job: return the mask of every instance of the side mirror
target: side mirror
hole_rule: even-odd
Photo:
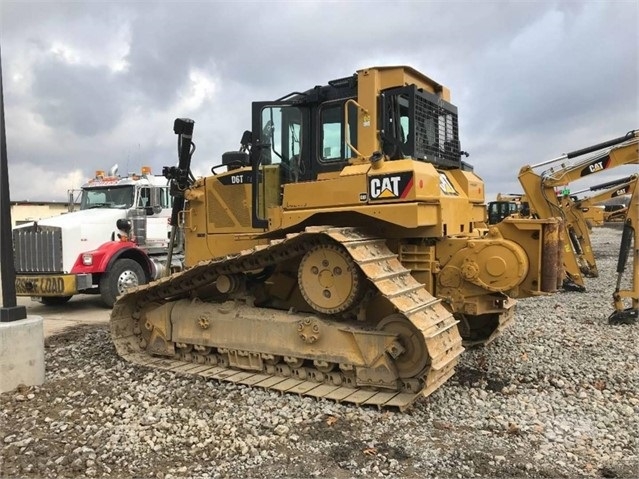
[[[247,146],[251,144],[252,144],[252,132],[247,130],[243,133],[240,143],[243,146]]]
[[[68,212],[73,212],[74,210],[75,205],[74,200],[74,195],[73,190],[68,190]]]
[[[147,215],[159,214],[162,210],[161,201],[161,189],[153,186],[150,190],[150,204],[147,205],[146,210]]]
[[[147,216],[151,215],[158,214],[160,213],[162,209],[161,206],[157,205],[155,206],[148,206],[145,208],[145,212]]]

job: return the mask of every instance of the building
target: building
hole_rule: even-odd
[[[41,201],[30,201],[11,201],[10,204],[12,228],[18,225],[29,222],[36,221],[46,218],[66,213],[69,211],[69,202]]]

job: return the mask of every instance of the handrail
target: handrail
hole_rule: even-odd
[[[351,144],[350,139],[350,130],[348,129],[349,125],[348,108],[349,103],[353,103],[361,112],[367,115],[369,114],[367,110],[354,100],[353,99],[349,99],[344,103],[345,113],[344,134],[346,145],[360,157],[364,156]]]

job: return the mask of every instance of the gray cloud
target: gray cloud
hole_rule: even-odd
[[[35,108],[50,128],[68,128],[79,136],[92,136],[98,133],[109,131],[119,122],[125,109],[124,94],[121,90],[117,75],[113,74],[105,67],[96,67],[81,65],[69,65],[53,59],[33,65],[34,80],[32,91],[35,98]]]
[[[80,168],[87,176],[116,162],[122,165],[150,164],[156,171],[175,162],[175,139],[171,129],[174,116],[191,116],[196,122],[196,169],[205,174],[223,152],[237,147],[242,131],[250,127],[250,102],[271,99],[354,73],[359,68],[380,64],[409,64],[449,87],[460,112],[461,139],[478,174],[486,181],[487,199],[499,191],[516,191],[518,168],[625,133],[639,125],[639,84],[638,7],[636,2],[400,2],[244,2],[133,3],[71,2],[31,4],[2,1],[0,19],[11,173],[24,174],[26,163],[43,169],[53,175],[63,175],[71,168]],[[212,88],[203,94],[193,76],[197,72]],[[54,191],[28,193],[30,198],[54,195]],[[12,196],[23,194],[28,182],[18,191],[12,188]]]

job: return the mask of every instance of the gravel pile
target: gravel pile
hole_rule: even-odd
[[[236,477],[575,477],[639,477],[638,441],[639,393],[639,325],[609,326],[608,321],[621,230],[604,227],[592,231],[593,248],[598,255],[599,278],[587,280],[588,293],[568,293],[520,301],[515,325],[488,347],[466,351],[453,379],[428,398],[420,400],[407,414],[337,404],[132,366],[117,357],[105,327],[81,327],[46,341],[47,382],[41,387],[23,388],[0,396],[1,473],[3,477]]]

